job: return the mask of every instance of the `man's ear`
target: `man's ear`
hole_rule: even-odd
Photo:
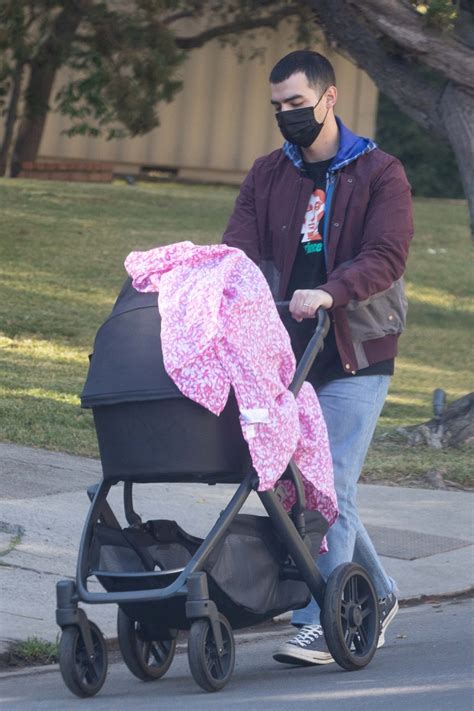
[[[332,109],[336,105],[338,92],[337,93],[337,88],[334,86],[330,86],[327,91],[326,94],[326,108],[328,109]]]

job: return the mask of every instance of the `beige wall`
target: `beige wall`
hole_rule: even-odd
[[[269,101],[268,75],[275,62],[288,51],[295,49],[289,45],[287,27],[283,26],[279,31],[265,36],[267,49],[264,60],[257,59],[239,64],[233,47],[222,48],[217,41],[191,53],[182,71],[184,86],[173,102],[160,107],[161,126],[143,137],[110,141],[80,137],[70,138],[60,133],[68,124],[64,117],[53,113],[49,115],[40,150],[40,158],[60,158],[111,161],[118,170],[135,170],[142,165],[166,166],[179,169],[180,176],[199,180],[240,181],[255,158],[280,146],[282,142]],[[322,46],[318,48],[329,57],[335,68],[339,93],[337,112],[352,130],[371,137],[374,133],[377,92],[375,86],[367,76],[342,57]]]

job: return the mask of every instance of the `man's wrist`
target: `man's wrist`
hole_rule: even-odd
[[[330,309],[332,308],[334,302],[333,298],[330,293],[326,291],[323,289],[317,289],[321,296],[319,297],[323,300],[321,305],[323,308]]]

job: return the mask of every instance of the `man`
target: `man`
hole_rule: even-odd
[[[316,388],[328,428],[340,514],[328,537],[329,552],[318,559],[319,570],[326,579],[339,564],[353,560],[363,565],[372,576],[379,599],[381,618],[379,646],[383,646],[385,631],[398,609],[395,583],[385,573],[356,509],[356,484],[393,374],[398,337],[405,325],[406,306],[402,278],[413,231],[410,188],[400,162],[380,150],[371,140],[352,134],[334,114],[338,94],[333,68],[327,59],[313,51],[296,51],[280,59],[270,74],[271,100],[284,141],[283,148],[257,160],[245,179],[222,241],[241,249],[261,267],[277,300],[289,300],[291,316],[303,326],[310,324],[320,306],[330,311],[331,327],[322,353],[318,356],[309,378]],[[294,612],[291,623],[300,628],[298,634],[275,652],[274,658],[280,662],[326,664],[334,661],[328,650],[320,624],[318,607],[314,599],[307,608]]]

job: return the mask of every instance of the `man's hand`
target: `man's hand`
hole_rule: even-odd
[[[333,299],[330,294],[321,289],[314,290],[296,290],[290,302],[289,309],[291,314],[295,320],[299,322],[306,318],[314,318],[318,309],[322,307],[329,310],[333,304]]]

